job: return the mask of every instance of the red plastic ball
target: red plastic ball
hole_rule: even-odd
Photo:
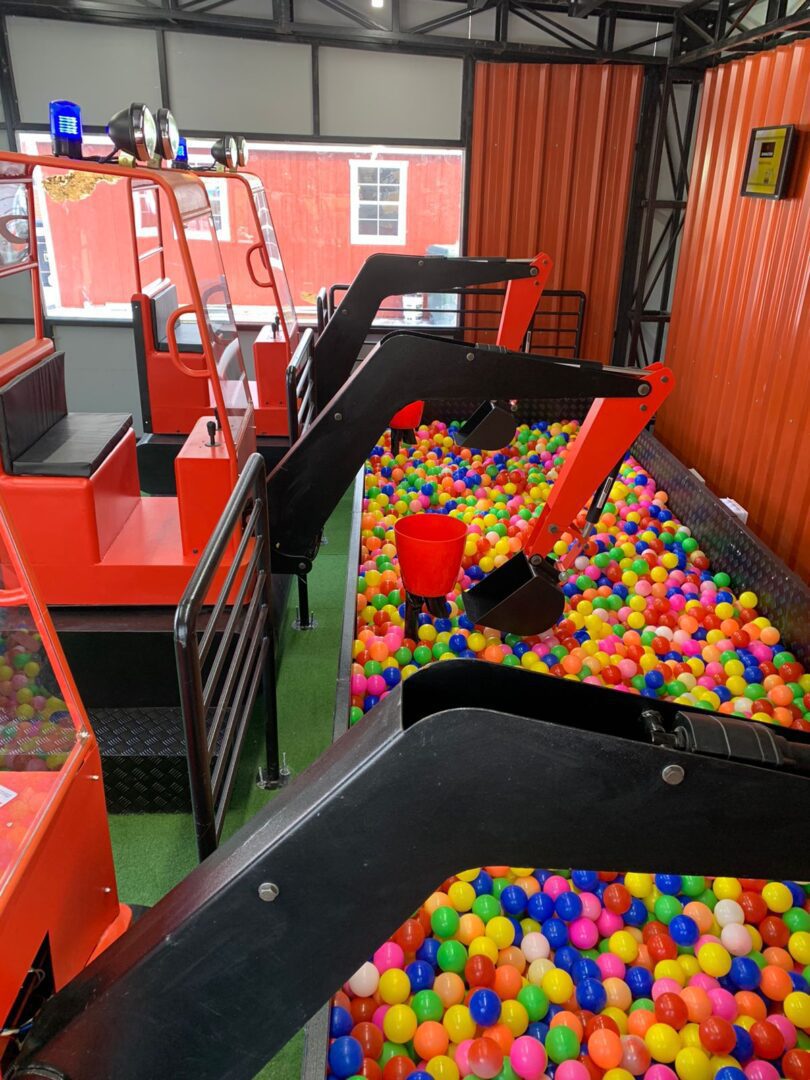
[[[731,1024],[720,1017],[712,1016],[703,1021],[699,1027],[699,1035],[702,1045],[713,1054],[725,1055],[730,1053],[736,1043],[736,1035]]]
[[[676,944],[668,934],[657,934],[650,937],[646,943],[651,959],[657,963],[663,960],[673,960],[677,958],[678,953]]]
[[[775,915],[769,915],[759,923],[759,931],[761,935],[765,946],[773,946],[784,948],[788,943],[790,936],[790,931],[782,919]]]
[[[393,939],[403,950],[407,954],[413,954],[420,948],[425,939],[425,932],[422,926],[417,919],[412,918],[407,920],[396,932]]]
[[[782,1062],[782,1071],[787,1080],[810,1080],[810,1051],[794,1048],[785,1053]]]
[[[688,1021],[688,1009],[686,1004],[679,994],[671,992],[666,992],[660,995],[655,1002],[655,1014],[658,1021],[667,1024],[676,1030],[683,1028]]]
[[[746,888],[741,894],[737,901],[743,911],[745,917],[745,921],[752,924],[757,924],[766,918],[768,910],[766,902],[761,896],[759,891],[754,891]]]
[[[607,886],[604,891],[602,899],[605,907],[610,911],[616,914],[623,915],[629,910],[632,903],[632,896],[624,885],[618,883],[614,883]]]
[[[495,965],[489,957],[479,954],[469,958],[465,966],[464,975],[468,986],[472,988],[485,987],[491,987],[495,978]]]
[[[360,1043],[364,1056],[375,1060],[379,1058],[383,1048],[384,1039],[382,1031],[374,1024],[370,1022],[361,1022],[356,1025],[351,1032],[352,1036]]]
[[[493,1080],[503,1068],[504,1054],[498,1043],[488,1037],[481,1037],[473,1040],[468,1050],[468,1064],[472,1074],[482,1080]]]
[[[749,1034],[753,1042],[755,1054],[759,1057],[768,1060],[774,1060],[780,1057],[784,1051],[785,1046],[783,1034],[777,1026],[766,1020],[764,1021],[757,1021],[750,1027]]]

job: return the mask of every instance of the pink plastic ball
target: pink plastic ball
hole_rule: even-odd
[[[651,996],[654,1002],[664,993],[672,993],[679,994],[681,987],[679,983],[675,980],[670,978],[662,978],[654,981],[651,991]]]
[[[623,979],[626,972],[626,967],[623,961],[616,955],[610,952],[606,952],[599,955],[596,962],[601,972],[603,979],[612,978]]]
[[[546,1055],[543,1045],[537,1040],[529,1036],[520,1036],[513,1042],[510,1053],[510,1063],[515,1073],[523,1080],[540,1080],[544,1072],[546,1064]]]
[[[470,1069],[468,1057],[469,1053],[469,1049],[473,1041],[472,1039],[466,1039],[457,1045],[455,1053],[455,1063],[459,1071],[460,1076],[464,1077],[470,1074]]]
[[[795,1026],[788,1018],[781,1014],[772,1014],[768,1016],[768,1021],[778,1028],[784,1038],[786,1051],[791,1049],[797,1044],[797,1034]]]
[[[597,896],[590,892],[583,892],[579,894],[582,905],[582,916],[590,920],[596,921],[602,909],[601,903]]]
[[[726,1020],[731,1023],[735,1020],[738,1014],[738,1008],[737,1003],[733,995],[728,991],[720,987],[709,989],[708,995],[712,1005],[713,1014]]]
[[[594,947],[599,939],[599,932],[595,923],[590,918],[580,917],[573,921],[569,926],[569,937],[573,946],[580,949],[590,949]]]
[[[755,1059],[744,1066],[743,1070],[748,1080],[779,1080],[779,1073],[775,1066],[768,1062],[759,1059]]]
[[[584,1064],[577,1060],[565,1060],[558,1066],[554,1076],[560,1080],[590,1080],[590,1073]]]
[[[650,1067],[644,1075],[646,1080],[677,1080],[677,1076],[676,1072],[667,1066],[662,1064],[655,1064]]]
[[[543,886],[543,892],[555,899],[562,893],[570,890],[570,884],[566,879],[559,875],[552,875],[546,881]]]
[[[604,908],[597,920],[597,925],[600,932],[603,937],[610,937],[611,935],[624,927],[624,921],[622,916],[610,911]],[[610,954],[601,954],[605,956]]]
[[[374,1011],[372,1018],[372,1023],[374,1024],[382,1030],[385,1016],[390,1007],[388,1004],[382,1004]]]
[[[388,941],[381,945],[373,955],[373,962],[380,974],[392,968],[403,968],[405,959],[403,950],[396,942]]]

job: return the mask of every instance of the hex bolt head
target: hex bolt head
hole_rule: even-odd
[[[274,882],[262,882],[258,889],[258,895],[260,899],[265,902],[273,902],[279,895],[279,888]]]
[[[662,778],[667,785],[675,786],[679,785],[685,778],[685,772],[682,766],[677,764],[669,764],[664,767],[661,774]]]

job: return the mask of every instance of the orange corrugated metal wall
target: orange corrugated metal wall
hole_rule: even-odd
[[[610,358],[624,249],[626,221],[643,72],[638,66],[604,66],[480,63],[476,64],[467,248],[469,255],[527,257],[542,249],[553,257],[554,269],[548,288],[582,289],[588,298],[581,354],[586,358],[607,362]]]
[[[749,526],[793,568],[807,579],[810,573],[810,247],[810,41],[805,41],[725,64],[707,73],[667,350],[678,384],[657,422],[656,434],[683,462],[698,469],[717,494],[734,498],[749,510]],[[789,198],[779,201],[741,197],[740,190],[751,128],[792,122],[800,128]]]

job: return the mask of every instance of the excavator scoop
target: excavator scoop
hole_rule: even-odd
[[[468,418],[459,430],[458,445],[487,450],[498,450],[508,445],[514,437],[517,425],[513,413],[487,400]]]
[[[564,596],[559,586],[557,572],[552,564],[538,555],[528,558],[521,550],[464,594],[465,612],[475,624],[511,633],[527,636],[539,634],[553,626],[561,617],[564,606]]]

